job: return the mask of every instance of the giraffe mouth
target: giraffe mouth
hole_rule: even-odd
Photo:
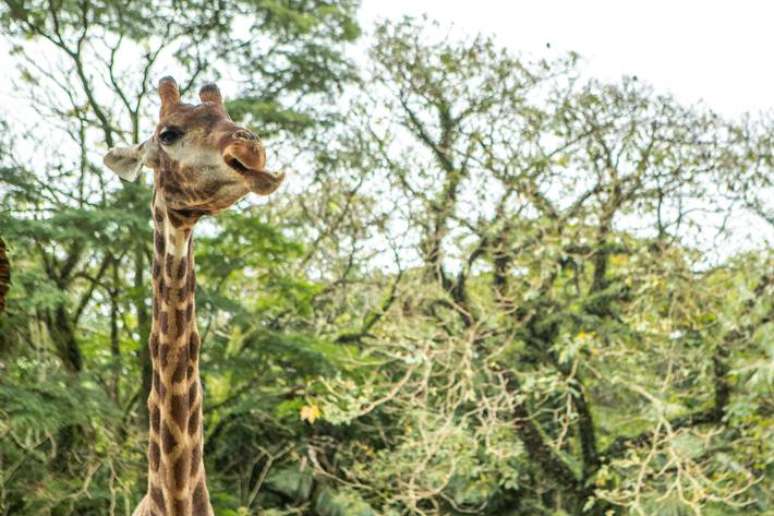
[[[241,161],[233,155],[230,155],[224,158],[225,161],[228,166],[243,175],[251,175],[256,174],[262,172],[259,170],[253,169],[247,166]]]
[[[284,173],[279,173],[275,174],[265,170],[249,167],[242,161],[231,153],[228,153],[223,157],[226,164],[245,178],[251,191],[263,195],[267,195],[277,189],[284,179]]]

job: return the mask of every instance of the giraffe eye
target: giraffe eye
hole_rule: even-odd
[[[174,143],[178,140],[183,136],[183,132],[179,129],[172,127],[162,130],[159,135],[159,139],[162,144],[166,145],[170,145]]]

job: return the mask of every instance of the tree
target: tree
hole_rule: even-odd
[[[761,252],[709,269],[710,251],[697,233],[721,232],[725,218],[733,215],[714,176],[754,179],[731,155],[745,155],[732,124],[699,107],[685,107],[630,78],[616,85],[583,80],[575,69],[575,55],[556,62],[528,62],[515,58],[482,36],[463,43],[433,40],[431,31],[408,21],[379,27],[373,48],[374,68],[367,80],[371,96],[359,100],[354,110],[363,114],[361,138],[346,137],[355,151],[371,157],[376,168],[368,178],[379,183],[386,227],[402,231],[402,257],[411,256],[411,272],[398,274],[395,299],[377,327],[360,336],[362,365],[337,382],[321,381],[328,392],[320,397],[323,419],[352,428],[357,440],[326,445],[327,462],[317,466],[386,511],[421,513],[532,513],[551,510],[605,512],[621,506],[638,513],[767,506],[765,473],[744,444],[750,438],[763,447],[763,427],[740,434],[733,415],[737,402],[767,411],[762,396],[753,401],[734,389],[734,375],[766,355],[758,346],[753,358],[741,350],[770,334],[771,302],[770,253]],[[732,305],[735,315],[720,315]]]

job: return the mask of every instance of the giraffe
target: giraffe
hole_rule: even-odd
[[[179,88],[172,77],[164,77],[157,86],[161,104],[159,121],[153,135],[143,143],[130,147],[110,149],[104,158],[105,165],[125,180],[134,181],[144,166],[154,171],[154,188],[151,205],[151,212],[154,225],[154,257],[152,267],[153,305],[152,327],[148,344],[152,363],[152,380],[149,398],[148,491],[133,514],[137,516],[165,515],[170,516],[196,516],[213,514],[206,483],[203,458],[202,393],[198,362],[200,343],[195,314],[195,280],[192,232],[198,218],[224,210],[251,191],[265,196],[276,190],[284,178],[284,174],[272,174],[265,170],[266,155],[262,144],[254,134],[234,124],[227,113],[219,90],[215,84],[204,84],[199,93],[201,104],[195,105],[181,103]]]

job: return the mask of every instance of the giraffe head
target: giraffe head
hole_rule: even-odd
[[[197,105],[182,103],[177,83],[170,76],[160,80],[158,91],[161,101],[159,121],[152,137],[136,146],[110,149],[103,162],[122,178],[130,181],[136,178],[144,166],[153,169],[157,195],[161,195],[168,209],[174,210],[180,218],[196,220],[200,215],[216,213],[230,206],[249,192],[266,195],[276,190],[284,178],[283,174],[274,174],[265,170],[266,160],[265,150],[259,139],[251,132],[235,124],[226,111],[219,89],[213,84],[204,85],[199,92],[201,103]]]

